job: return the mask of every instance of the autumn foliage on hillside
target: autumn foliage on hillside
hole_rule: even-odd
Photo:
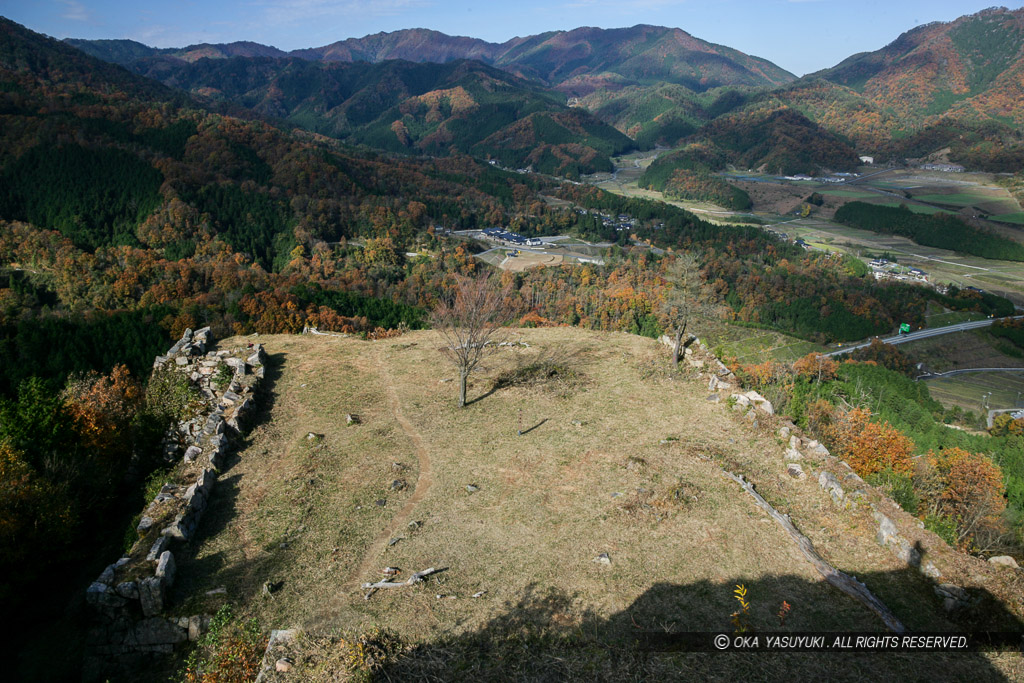
[[[1003,514],[1006,508],[1003,472],[988,457],[958,448],[951,448],[929,453],[917,476],[919,487],[928,494],[928,511],[932,514],[942,515],[957,521],[957,542],[968,549],[992,547],[1006,530]]]
[[[913,469],[912,455],[914,448],[913,442],[887,422],[872,422],[870,413],[862,408],[856,408],[844,413],[840,413],[829,428],[828,436],[836,446],[838,455],[845,460],[863,478],[890,468],[894,472],[903,474],[910,473]]]

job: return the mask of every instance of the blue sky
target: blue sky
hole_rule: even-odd
[[[879,49],[913,26],[933,21],[947,21],[991,6],[993,0],[525,0],[490,2],[426,0],[165,0],[156,3],[136,0],[0,0],[0,14],[39,32],[59,38],[129,38],[157,47],[179,47],[194,43],[251,40],[287,50],[315,46],[378,32],[420,27],[501,42],[513,37],[582,26],[623,27],[642,23],[678,27],[699,38],[763,57],[798,75],[832,66],[853,53]],[[1003,3],[1014,9],[1024,6],[1024,0]]]

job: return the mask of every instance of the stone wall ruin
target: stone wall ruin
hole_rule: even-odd
[[[113,664],[130,667],[155,653],[170,653],[177,644],[197,640],[210,618],[202,615],[173,618],[164,616],[167,599],[176,571],[174,553],[180,545],[192,539],[207,507],[232,439],[242,433],[246,416],[253,412],[255,391],[264,375],[265,352],[259,343],[228,350],[206,351],[211,339],[209,327],[196,331],[186,330],[181,339],[154,362],[154,372],[182,373],[201,398],[200,407],[190,419],[171,426],[161,445],[164,459],[175,463],[162,488],[144,510],[136,530],[139,537],[126,555],[107,567],[86,591],[86,601],[92,614],[86,645],[85,679],[98,677]]]

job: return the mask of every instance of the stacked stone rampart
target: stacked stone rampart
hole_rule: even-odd
[[[176,570],[174,553],[179,545],[192,539],[207,507],[232,439],[242,431],[246,416],[253,410],[256,387],[264,375],[265,354],[259,343],[229,350],[206,351],[211,341],[209,327],[194,332],[187,329],[181,339],[154,362],[154,373],[169,372],[182,374],[201,399],[194,415],[170,428],[161,445],[164,458],[175,463],[160,491],[144,510],[137,528],[138,539],[126,555],[107,567],[87,589],[86,600],[94,613],[87,641],[88,650],[86,671],[99,675],[112,660],[130,664],[131,659],[171,652],[176,644],[197,640],[209,619],[201,615],[176,618],[163,616],[169,591],[174,582]]]

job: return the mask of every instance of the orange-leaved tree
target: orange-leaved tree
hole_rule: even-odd
[[[976,551],[989,550],[997,546],[1000,538],[1006,531],[1002,515],[1006,507],[1003,474],[999,466],[984,454],[972,453],[960,448],[948,448],[928,453],[919,481],[927,500],[927,513],[950,518],[956,522],[956,541],[962,547]]]
[[[133,418],[142,404],[143,393],[141,384],[133,378],[125,365],[114,366],[109,376],[93,372],[70,379],[62,395],[65,408],[72,418],[81,443],[89,453],[93,462],[100,466],[96,474],[102,477],[119,475],[121,468],[131,455],[132,443],[130,428]]]
[[[830,357],[820,353],[812,352],[799,359],[793,363],[793,369],[799,376],[806,377],[819,382],[828,381],[834,379],[838,368],[838,363]]]
[[[912,455],[914,447],[913,441],[897,429],[887,422],[872,422],[870,412],[862,408],[855,408],[843,414],[836,415],[827,430],[827,435],[839,456],[845,460],[860,476],[864,477],[890,469],[897,474],[909,474],[913,469]]]

